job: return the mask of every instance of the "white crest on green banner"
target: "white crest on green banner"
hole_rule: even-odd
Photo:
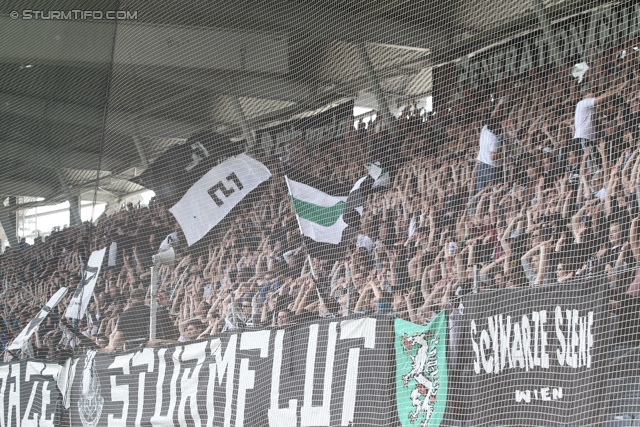
[[[432,427],[439,426],[442,420],[446,406],[448,383],[448,379],[446,359],[446,319],[443,311],[426,326],[417,325],[400,319],[395,319],[396,381],[396,394],[398,413],[402,426],[408,426],[417,425],[421,427]]]

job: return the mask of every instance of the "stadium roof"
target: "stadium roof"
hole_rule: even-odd
[[[362,62],[362,47],[369,56],[382,90],[392,105],[432,93],[432,67],[454,60],[489,45],[540,27],[533,6],[540,0],[375,1],[286,1],[258,2],[237,0],[197,1],[2,1],[0,8],[0,142],[1,149],[0,196],[31,196],[43,198],[46,205],[84,194],[89,200],[96,185],[96,171],[100,169],[98,200],[112,201],[143,188],[127,180],[137,175],[162,152],[197,131],[208,128],[233,136],[241,136],[243,114],[250,129],[356,97],[372,89],[372,81]],[[545,0],[543,4],[550,20],[556,20],[599,5],[605,2]],[[115,10],[130,12],[119,20],[95,19],[99,14],[79,16],[77,11],[107,13]],[[53,10],[76,15],[50,15]]]

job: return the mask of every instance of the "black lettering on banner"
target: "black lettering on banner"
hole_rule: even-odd
[[[243,185],[242,184],[235,173],[233,172],[228,176],[226,177],[227,181],[233,181],[238,189],[241,190],[243,189]]]
[[[214,201],[218,206],[222,206],[225,203],[214,193],[219,190],[220,190],[226,199],[228,197],[235,191],[233,187],[227,188],[222,181],[220,181],[209,189],[208,193]],[[226,177],[226,181],[233,181],[233,182],[239,190],[243,190],[243,185],[235,173],[232,173]]]

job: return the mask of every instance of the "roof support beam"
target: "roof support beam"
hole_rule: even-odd
[[[303,104],[317,95],[318,91],[316,87],[297,82],[289,78],[275,75],[236,71],[231,72],[216,70],[202,70],[190,69],[141,67],[136,70],[136,75],[142,78],[170,84],[189,90],[195,89],[200,92],[204,91],[213,94],[233,95],[243,97],[281,100]]]
[[[307,111],[312,111],[329,104],[335,101],[335,97],[331,96],[324,97],[314,99],[309,105],[305,106],[297,104],[288,106],[259,116],[255,116],[247,119],[247,123],[251,129],[258,129],[274,121],[285,120],[297,114]],[[224,125],[216,130],[229,137],[236,137],[242,134],[242,128],[238,125]]]
[[[68,186],[60,167],[55,168],[55,172],[69,203],[70,221],[70,225],[72,226],[81,225],[81,220],[78,201],[78,198],[74,196],[71,192],[71,190]]]
[[[58,192],[60,187],[44,179],[39,181],[11,178],[3,176],[4,177],[0,177],[0,191],[2,196],[19,196],[42,197],[48,197]]]
[[[384,123],[386,130],[387,128],[393,137],[395,133],[394,123],[391,119],[391,114],[388,102],[383,92],[374,68],[368,54],[364,43],[359,43],[357,46],[360,59],[368,77],[378,104],[380,108],[379,112]]]
[[[6,235],[10,245],[14,250],[18,250],[19,244],[16,233],[16,213],[9,210],[16,205],[16,197],[9,197],[9,206],[5,207],[1,202],[0,205],[0,222]]]

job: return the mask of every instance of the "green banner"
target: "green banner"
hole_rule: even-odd
[[[447,323],[443,310],[426,327],[399,319],[395,319],[395,340],[394,344],[396,353],[396,397],[398,413],[402,426],[436,427],[440,425],[445,411],[447,396],[448,381],[446,355],[446,337]]]

